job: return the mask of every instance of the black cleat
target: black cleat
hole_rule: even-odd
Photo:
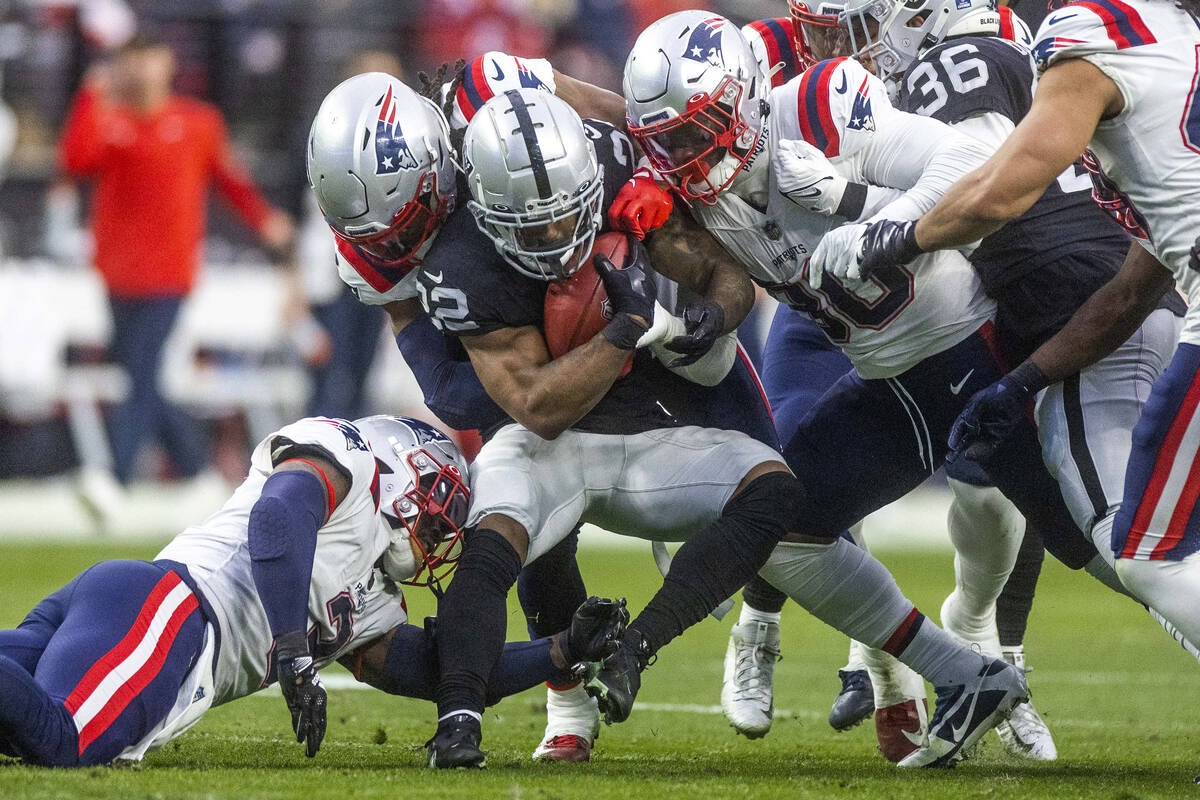
[[[568,656],[574,663],[579,662],[577,668],[582,671],[585,662],[599,662],[611,656],[617,651],[630,619],[624,597],[613,600],[592,596],[577,609],[567,630],[566,645]]]
[[[597,699],[599,708],[606,724],[620,723],[628,719],[641,684],[640,674],[651,661],[648,644],[637,630],[628,630],[617,650],[603,665],[598,674],[585,685],[586,692]]]
[[[839,669],[838,674],[843,687],[835,699],[828,718],[829,723],[835,730],[844,731],[854,727],[870,717],[874,711],[874,701],[873,688],[867,671],[864,669],[848,671]]]
[[[442,769],[467,768],[483,768],[486,754],[478,748],[482,738],[480,721],[468,714],[457,714],[440,721],[435,735],[425,743],[428,755],[427,767]]]

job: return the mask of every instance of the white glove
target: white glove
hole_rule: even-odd
[[[839,280],[860,280],[858,255],[861,237],[867,226],[866,224],[852,223],[835,228],[824,235],[808,262],[808,281],[813,289],[820,289],[824,275],[828,273]]]
[[[802,140],[780,140],[772,162],[779,191],[795,204],[807,210],[828,215],[835,214],[842,200],[848,181],[839,175],[822,151]]]
[[[637,342],[637,348],[643,348],[661,342],[667,341],[677,336],[685,335],[687,331],[683,320],[674,316],[655,300],[653,314],[653,319],[650,326]]]

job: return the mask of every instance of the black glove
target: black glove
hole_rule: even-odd
[[[573,662],[590,662],[601,661],[615,653],[621,641],[630,618],[624,597],[613,600],[591,596],[574,613],[566,637],[566,648],[568,657]]]
[[[1190,251],[1190,257],[1188,263],[1189,268],[1200,273],[1200,238],[1199,236]]]
[[[629,263],[623,268],[617,268],[604,254],[595,254],[593,264],[604,285],[615,314],[613,320],[605,327],[603,334],[608,341],[618,348],[631,350],[636,348],[637,341],[653,321],[656,292],[655,273],[649,265],[645,249],[640,242],[630,236]],[[645,322],[640,322],[632,317],[637,317]]]
[[[860,277],[865,280],[868,275],[882,268],[901,266],[906,264],[924,252],[917,243],[915,236],[916,221],[903,221],[881,220],[868,225],[861,237],[857,256],[860,270]]]
[[[997,449],[1019,425],[1028,405],[1038,391],[1048,385],[1045,374],[1032,362],[1027,361],[995,383],[974,394],[955,421],[949,436],[950,459],[966,457],[985,466]]]
[[[664,345],[667,349],[684,355],[669,362],[668,367],[681,367],[695,363],[709,351],[721,334],[725,321],[725,312],[721,305],[712,300],[704,299],[687,306],[684,311],[683,318],[687,334],[673,338]]]
[[[275,637],[277,659],[277,679],[292,717],[292,723],[297,742],[306,742],[306,755],[311,758],[316,755],[325,734],[327,695],[319,679],[314,661],[308,653],[306,638],[302,631]],[[305,642],[301,648],[297,642]]]

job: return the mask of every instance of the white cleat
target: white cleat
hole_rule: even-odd
[[[721,697],[724,714],[736,731],[750,739],[760,738],[770,730],[773,718],[773,675],[775,662],[781,659],[779,623],[750,621],[733,626],[725,658],[723,684]]]
[[[586,762],[590,760],[590,753],[599,734],[600,716],[596,699],[588,696],[582,684],[578,683],[566,689],[547,688],[547,724],[544,737],[532,755],[533,760],[552,761]]]
[[[1022,702],[1015,707],[1010,718],[996,726],[997,733],[1006,751],[1019,757],[1040,761],[1053,761],[1057,759],[1057,750],[1051,734],[1044,720],[1030,702]],[[1025,656],[1022,648],[1005,648],[1004,653],[1004,660],[1021,669],[1025,670]]]
[[[902,767],[940,767],[953,766],[988,731],[1009,716],[1016,705],[1029,700],[1029,690],[1023,671],[998,659],[985,662],[977,675],[968,683],[936,687],[936,706],[929,733],[929,745],[914,752],[898,763]]]

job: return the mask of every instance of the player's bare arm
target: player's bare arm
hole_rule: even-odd
[[[1078,158],[1088,144],[1098,122],[1119,113],[1125,103],[1117,87],[1099,68],[1082,59],[1072,59],[1054,64],[1039,81],[1030,112],[990,160],[955,184],[915,228],[917,244],[926,251],[962,246],[986,236],[1026,211],[1058,176]]]
[[[556,88],[555,94],[566,102],[584,119],[594,119],[606,122],[623,131],[626,126],[626,119],[624,99],[613,92],[553,70],[553,74]]]
[[[1030,358],[1052,383],[1060,381],[1109,354],[1130,337],[1157,306],[1166,292],[1176,290],[1172,273],[1141,245],[1132,241],[1128,256],[1116,276],[1088,299],[1059,333],[1044,343]]]
[[[754,287],[747,273],[725,250],[709,232],[693,220],[689,213],[680,210],[670,216],[662,227],[655,230],[647,238],[647,246],[651,260],[657,271],[720,305],[725,314],[720,334],[736,329],[753,307],[755,296]]]
[[[551,359],[542,332],[532,325],[518,328],[505,328],[479,336],[461,338],[482,385],[494,401],[518,422],[545,439],[554,439],[593,408],[616,380],[630,355],[630,351],[617,348],[599,333],[586,343],[557,359]]]

